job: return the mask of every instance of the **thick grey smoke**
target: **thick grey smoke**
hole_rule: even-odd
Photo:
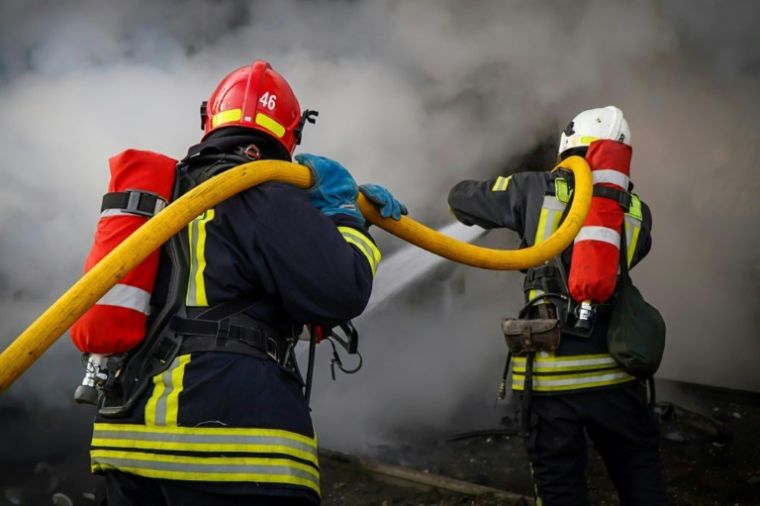
[[[78,277],[97,218],[98,202],[108,183],[107,158],[131,146],[179,157],[199,136],[197,108],[224,74],[257,58],[268,59],[291,83],[304,106],[321,111],[318,125],[307,130],[302,148],[336,158],[351,169],[358,181],[385,184],[409,205],[413,216],[438,227],[448,221],[445,194],[458,179],[489,177],[582,109],[614,104],[623,109],[634,133],[633,181],[655,214],[654,247],[650,258],[633,273],[648,299],[663,310],[670,328],[663,377],[760,390],[760,376],[751,360],[760,353],[754,305],[760,268],[757,259],[758,235],[752,232],[759,210],[755,165],[760,137],[760,100],[757,95],[760,43],[751,21],[759,9],[752,0],[724,3],[686,0],[591,0],[571,2],[482,0],[268,1],[43,1],[5,0],[0,6],[0,111],[3,184],[0,188],[0,299],[3,303],[2,344],[8,343]],[[500,373],[503,345],[498,335],[498,318],[517,311],[519,276],[451,267],[423,280],[421,294],[408,294],[363,322],[366,369],[356,377],[329,384],[320,377],[313,409],[324,441],[335,442],[348,424],[358,430],[352,444],[411,423],[445,426],[458,414],[465,397],[489,399]],[[65,338],[6,395],[30,394],[65,403],[81,373],[73,347]],[[497,233],[488,243],[514,248],[514,237]],[[399,242],[376,233],[386,251],[399,247]],[[327,351],[320,350],[321,366],[326,367]]]

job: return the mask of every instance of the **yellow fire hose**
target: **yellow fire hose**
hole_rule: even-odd
[[[198,215],[233,195],[258,184],[273,180],[283,181],[302,188],[311,187],[311,173],[303,166],[277,161],[256,161],[231,169],[198,186],[174,202],[146,223],[104,258],[65,293],[17,338],[0,356],[0,394],[4,391],[44,353],[59,337],[124,276]],[[524,269],[538,265],[554,257],[570,245],[583,224],[591,203],[592,183],[590,168],[581,157],[570,157],[560,165],[575,173],[575,195],[573,204],[562,226],[548,239],[537,246],[515,251],[502,251],[477,247],[445,236],[406,217],[398,221],[382,218],[372,204],[360,195],[358,203],[362,213],[369,222],[419,247],[451,260],[468,265],[492,270],[511,270]]]

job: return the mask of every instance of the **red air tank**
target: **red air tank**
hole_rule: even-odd
[[[587,216],[582,228],[575,239],[568,283],[571,296],[578,302],[602,303],[609,299],[615,290],[620,256],[619,252],[621,230],[624,218],[624,211],[617,201],[602,196],[594,196]],[[628,192],[632,151],[631,146],[611,140],[599,140],[590,144],[586,157],[592,172],[594,187],[606,187]]]
[[[158,268],[159,254],[158,249],[126,275],[73,325],[70,332],[73,341],[79,350],[86,353],[107,354],[125,352],[135,347],[145,336],[147,315]],[[167,202],[171,199],[174,184],[176,160],[149,151],[127,150],[109,160],[111,179],[108,190],[109,194],[138,190],[159,195]],[[92,248],[85,264],[85,273],[147,221],[148,217],[116,209],[105,209],[101,214]]]

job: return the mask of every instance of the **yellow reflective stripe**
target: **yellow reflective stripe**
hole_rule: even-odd
[[[628,212],[625,214],[640,221],[643,221],[643,213],[640,199],[637,194],[631,193],[632,200]]]
[[[196,218],[188,225],[188,229],[190,249],[190,277],[188,285],[188,291],[186,303],[191,307],[207,307],[208,303],[205,284],[204,275],[206,264],[205,251],[207,235],[206,230],[207,223],[214,219],[214,209],[210,209],[205,212]]]
[[[358,250],[363,253],[367,259],[372,271],[373,277],[375,274],[378,266],[381,260],[381,254],[379,250],[370,239],[351,227],[341,227],[337,227],[345,241],[357,247]]]
[[[506,191],[509,183],[512,176],[506,177],[498,176],[492,188],[492,192],[502,191]]]
[[[92,438],[92,447],[119,448],[129,448],[147,450],[189,452],[208,452],[221,453],[228,452],[274,454],[279,454],[291,456],[318,465],[318,458],[315,452],[311,453],[283,445],[226,443],[214,444],[200,444],[196,443],[188,444],[179,442],[131,440],[119,440],[99,438]]]
[[[641,221],[629,215],[625,215],[625,227],[627,246],[627,258],[628,266],[630,267],[636,250],[641,228]]]
[[[164,374],[153,376],[154,387],[153,392],[146,405],[145,412],[145,421],[146,425],[156,425],[156,417],[158,400],[162,398],[165,389],[163,380]]]
[[[185,366],[190,360],[190,354],[176,357],[169,368],[162,373],[153,377],[154,390],[146,405],[145,412],[145,424],[151,426],[161,426],[172,425],[177,426],[177,406],[179,393],[181,392]]]
[[[279,138],[283,137],[286,131],[285,127],[277,122],[273,119],[261,113],[257,113],[255,120],[256,124],[260,125],[273,133]]]
[[[535,506],[543,506],[543,502],[539,495],[538,486],[538,485],[535,479],[534,472],[533,464],[529,462],[529,466],[531,477],[534,483]]]
[[[375,262],[379,264],[381,260],[381,253],[371,240],[367,237],[355,229],[350,227],[341,227],[343,226],[337,228],[345,238],[346,235],[353,237],[366,243],[370,248],[373,257]]]
[[[617,363],[611,355],[607,354],[583,355],[579,355],[564,357],[556,357],[551,354],[545,356],[537,355],[534,359],[533,369],[535,373],[548,372],[556,373],[563,372],[597,370],[606,368],[619,367]],[[514,357],[514,367],[513,371],[519,373],[524,373],[526,369],[526,357]]]
[[[191,360],[191,354],[178,356],[179,362],[177,367],[172,371],[171,375],[172,389],[167,398],[166,403],[166,426],[177,426],[178,406],[179,396],[183,388],[183,384],[185,367]]]
[[[310,465],[282,458],[238,457],[229,456],[221,457],[203,457],[106,450],[91,450],[91,465],[93,471],[116,469],[145,477],[191,481],[282,483],[306,486],[319,494],[319,471]]]
[[[171,429],[161,431],[155,430],[150,432],[125,430],[121,427],[114,431],[114,425],[106,424],[96,424],[92,441],[92,447],[141,449],[146,450],[192,452],[213,452],[217,453],[234,452],[278,454],[289,455],[314,464],[318,466],[317,448],[314,440],[286,431],[278,431],[278,435],[268,435],[273,430],[261,429],[238,429],[237,434],[199,434],[194,431],[190,432],[178,433]],[[219,429],[222,433],[226,429]]]
[[[544,294],[543,290],[533,289],[529,291],[528,300],[532,300],[537,297]],[[540,300],[538,303],[542,303]]]
[[[371,268],[372,273],[373,277],[376,273],[377,265],[374,261],[370,253],[365,248],[364,244],[349,236],[343,236],[346,241],[350,244],[354,245],[364,254],[368,261]]]
[[[547,239],[555,232],[558,227],[565,207],[555,196],[545,195],[543,201],[535,236],[534,245],[538,245]],[[528,296],[528,300],[532,300],[545,292],[538,290],[530,290]],[[547,299],[535,302],[538,304],[549,303]],[[555,181],[555,189],[556,187],[556,179]]]
[[[552,234],[556,231],[559,226],[561,218],[562,218],[562,213],[558,212],[554,212],[552,224],[551,233]]]
[[[538,224],[536,230],[534,245],[537,245],[549,238],[559,225],[560,220],[565,207],[556,197],[547,194],[544,198]]]
[[[174,427],[160,428],[141,425],[125,424],[95,423],[93,428],[96,433],[100,431],[122,432],[161,435],[172,434],[182,436],[215,436],[236,437],[253,436],[289,439],[317,448],[317,440],[303,435],[279,429],[239,428],[217,427]]]
[[[541,211],[538,224],[535,238],[534,245],[537,245],[543,242],[544,238],[547,219],[548,219],[549,209],[545,208],[542,208]]]
[[[539,392],[558,391],[582,389],[613,385],[635,380],[636,378],[630,375],[621,369],[617,368],[608,370],[574,374],[565,374],[549,376],[545,375],[535,375],[533,378],[533,390]],[[519,391],[524,390],[525,375],[513,373],[512,389]]]
[[[212,117],[212,125],[215,127],[227,123],[240,120],[242,116],[242,110],[238,108],[220,112]]]
[[[627,254],[628,258],[627,259],[629,267],[632,262],[636,248],[639,236],[640,231],[641,227],[635,226],[633,229],[632,239],[629,248],[628,246]]]
[[[599,140],[599,138],[591,136],[582,136],[581,135],[580,140],[581,145],[585,145],[587,146],[594,142],[595,141]]]

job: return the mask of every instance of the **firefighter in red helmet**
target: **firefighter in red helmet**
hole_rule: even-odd
[[[85,353],[97,343],[97,354],[127,351],[115,387],[104,390],[95,423],[91,455],[93,471],[106,475],[108,505],[304,505],[321,503],[316,437],[293,348],[304,327],[328,329],[358,316],[365,309],[381,256],[355,203],[360,190],[366,193],[383,214],[398,218],[405,208],[380,186],[358,187],[347,170],[333,160],[313,155],[300,155],[295,158],[312,171],[314,186],[305,191],[284,183],[270,182],[245,190],[199,215],[163,249],[148,313],[147,332],[141,342],[127,345],[114,334],[98,334],[97,319],[88,320],[87,341],[71,335]],[[174,198],[233,166],[264,159],[290,161],[305,125],[317,113],[302,110],[289,84],[267,62],[257,61],[228,75],[201,107],[203,137],[178,164]],[[102,221],[131,209],[119,208],[119,197],[111,197]],[[149,171],[153,154],[130,152],[131,161]],[[107,296],[100,304],[116,308],[120,299]]]
[[[651,212],[634,192],[628,178],[632,135],[620,109],[613,106],[585,111],[574,118],[562,133],[559,152],[560,160],[572,155],[584,156],[592,169],[595,194],[609,200],[614,212],[611,222],[586,223],[573,245],[554,260],[528,270],[524,281],[525,305],[518,319],[503,321],[512,360],[512,388],[521,398],[522,426],[536,489],[537,503],[546,506],[586,504],[585,464],[587,459],[586,434],[590,437],[602,457],[623,505],[664,505],[666,501],[659,449],[659,431],[652,398],[648,399],[646,382],[628,373],[608,352],[606,336],[615,302],[614,295],[587,311],[588,301],[573,303],[574,289],[591,286],[609,288],[609,283],[579,278],[612,274],[612,287],[623,251],[631,268],[644,258],[651,248]],[[573,182],[572,172],[561,170],[550,172],[525,172],[486,181],[462,181],[449,194],[449,207],[460,222],[489,229],[507,228],[518,232],[525,246],[539,245],[561,226],[572,198]],[[598,265],[606,259],[611,265]]]

